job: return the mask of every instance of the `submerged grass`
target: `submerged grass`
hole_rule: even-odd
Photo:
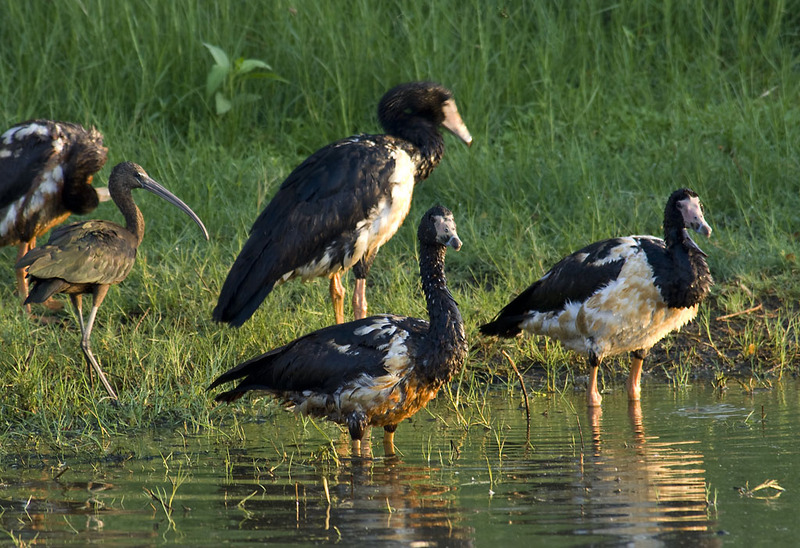
[[[93,348],[121,397],[118,410],[95,400],[103,391],[91,382],[79,348],[79,331],[69,310],[58,314],[56,325],[39,325],[23,315],[14,294],[14,248],[0,249],[0,385],[0,454],[9,450],[9,440],[61,452],[115,452],[116,438],[158,424],[204,428],[235,423],[236,414],[279,410],[267,400],[214,408],[204,389],[217,374],[240,361],[332,322],[325,283],[289,283],[270,296],[253,319],[238,330],[220,326],[209,320],[219,289],[257,214],[292,168],[320,146],[352,133],[378,131],[376,101],[392,84],[413,79],[434,79],[451,87],[476,144],[469,150],[447,137],[447,155],[432,177],[418,188],[408,223],[381,252],[370,277],[370,311],[426,316],[417,276],[414,229],[421,213],[437,201],[454,210],[465,249],[448,255],[448,278],[465,318],[473,350],[453,402],[481,402],[485,380],[511,373],[500,351],[505,350],[525,375],[542,377],[531,389],[558,391],[582,380],[573,355],[549,340],[489,341],[479,338],[476,328],[565,254],[600,238],[633,233],[659,234],[665,200],[671,191],[685,185],[699,192],[715,233],[704,246],[717,284],[695,323],[654,351],[647,367],[687,383],[704,365],[714,383],[742,373],[761,379],[798,373],[798,245],[800,110],[796,100],[800,87],[800,20],[787,2],[605,2],[601,1],[504,3],[446,0],[434,3],[309,1],[179,3],[86,1],[5,3],[0,32],[13,46],[0,50],[0,119],[6,127],[25,118],[48,117],[97,126],[105,135],[110,157],[100,181],[118,161],[134,160],[194,208],[213,235],[207,244],[176,210],[151,196],[136,196],[149,225],[130,278],[108,293],[93,333]],[[262,59],[280,79],[248,79],[231,88],[245,103],[219,117],[205,84],[213,63],[203,42],[219,46],[232,59]],[[481,423],[486,419],[474,409],[458,414],[457,423]],[[121,220],[112,204],[103,204],[91,217]],[[760,305],[761,310],[722,321],[714,319]],[[608,361],[612,372],[626,366],[626,358]]]

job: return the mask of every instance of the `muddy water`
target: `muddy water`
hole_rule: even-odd
[[[222,431],[198,435],[160,431],[144,438],[122,442],[107,460],[88,462],[46,456],[27,460],[24,467],[9,458],[0,464],[0,545],[13,539],[58,544],[151,545],[165,542],[198,545],[273,541],[288,544],[326,543],[412,546],[517,544],[559,546],[636,544],[642,546],[681,545],[794,545],[800,525],[796,514],[800,503],[800,383],[793,382],[748,394],[735,387],[720,395],[701,385],[676,391],[665,385],[646,385],[641,406],[629,408],[622,390],[606,395],[602,414],[588,414],[581,394],[531,398],[530,443],[526,439],[526,420],[519,393],[491,389],[484,400],[457,414],[445,398],[397,430],[396,441],[402,456],[383,459],[379,433],[374,433],[374,459],[349,459],[346,440],[330,425],[298,421],[289,413],[239,427],[223,424]],[[774,480],[787,490],[753,489],[766,480]]]

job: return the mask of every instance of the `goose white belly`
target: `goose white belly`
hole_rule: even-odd
[[[68,213],[61,204],[59,193],[64,182],[63,167],[57,164],[54,168],[42,174],[39,179],[32,195],[25,194],[7,206],[4,211],[0,211],[0,244],[9,245],[32,237],[38,232],[47,230],[48,224],[62,216],[67,217]]]
[[[370,211],[368,217],[360,221],[355,228],[355,237],[352,248],[352,252],[345,255],[339,268],[333,263],[337,254],[336,247],[343,244],[339,241],[333,244],[326,249],[322,257],[285,274],[279,282],[299,276],[305,281],[318,277],[325,276],[338,271],[350,269],[366,255],[374,253],[396,233],[410,210],[414,187],[414,175],[416,167],[412,159],[405,151],[395,148],[391,152],[395,162],[395,167],[389,180],[390,190]]]
[[[683,326],[697,315],[698,305],[686,308],[668,308],[654,283],[653,273],[643,252],[628,257],[617,279],[600,289],[583,302],[569,302],[562,310],[547,312],[531,312],[529,317],[520,325],[525,331],[558,339],[567,348],[585,354],[594,353],[598,358],[651,347],[670,332]]]
[[[396,148],[391,151],[395,163],[395,167],[389,180],[391,190],[388,197],[382,198],[376,206],[372,209],[368,218],[360,222],[356,230],[357,236],[352,255],[348,256],[345,261],[345,268],[349,268],[361,259],[365,254],[374,253],[395,234],[408,214],[410,209],[415,182],[414,177],[416,166],[412,159],[405,151]]]

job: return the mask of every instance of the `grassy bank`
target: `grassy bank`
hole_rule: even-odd
[[[151,196],[135,195],[148,223],[137,264],[125,283],[110,290],[93,333],[93,348],[122,398],[119,411],[93,401],[103,388],[89,386],[74,318],[63,311],[63,324],[41,325],[24,316],[14,294],[14,248],[0,249],[0,387],[0,437],[30,439],[33,434],[58,447],[89,445],[103,450],[105,437],[156,424],[208,425],[248,407],[212,408],[204,389],[215,375],[237,362],[332,321],[326,282],[288,284],[271,295],[252,320],[236,331],[209,320],[220,287],[258,212],[291,169],[320,146],[353,133],[378,131],[375,108],[384,90],[401,81],[430,78],[451,87],[475,142],[470,150],[448,137],[443,164],[418,188],[407,223],[378,256],[370,277],[370,310],[425,316],[417,275],[414,228],[424,211],[437,201],[453,209],[465,248],[448,256],[448,274],[475,349],[463,382],[484,382],[486,371],[505,373],[501,348],[532,373],[543,372],[538,390],[574,381],[566,366],[575,358],[548,341],[494,342],[480,339],[475,328],[566,253],[599,238],[636,233],[659,234],[665,200],[671,191],[685,185],[699,192],[715,235],[703,245],[717,283],[697,322],[684,334],[668,339],[647,367],[680,382],[704,366],[716,384],[741,373],[759,384],[798,370],[798,244],[800,112],[800,17],[787,3],[643,1],[614,4],[599,1],[498,3],[480,1],[398,2],[118,2],[68,0],[56,3],[10,1],[0,7],[0,35],[8,46],[0,49],[0,119],[4,128],[26,118],[47,117],[96,125],[105,135],[110,160],[98,179],[105,180],[116,162],[132,159],[193,207],[213,235],[207,244],[179,212]],[[206,94],[206,79],[214,61],[204,43],[218,46],[232,58],[258,59],[272,66],[265,78],[230,77],[221,88],[234,108],[219,116],[214,97]],[[113,204],[102,204],[90,217],[121,220]],[[759,306],[763,308],[720,321],[716,318]]]

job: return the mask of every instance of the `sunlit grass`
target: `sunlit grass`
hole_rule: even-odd
[[[378,98],[394,83],[431,78],[451,87],[475,142],[470,150],[446,135],[447,152],[441,166],[417,190],[407,223],[379,254],[369,279],[370,310],[425,317],[417,275],[415,225],[426,208],[439,202],[453,209],[465,248],[447,256],[448,281],[461,308],[473,348],[468,366],[451,389],[455,425],[491,423],[491,410],[481,405],[486,383],[511,374],[500,350],[506,350],[525,375],[542,380],[527,387],[531,393],[559,393],[581,383],[585,361],[544,338],[496,342],[480,338],[476,328],[565,254],[597,239],[626,234],[660,234],[664,202],[671,191],[685,185],[699,192],[715,235],[703,243],[717,284],[692,329],[696,339],[678,333],[665,343],[669,360],[655,355],[646,366],[688,383],[697,365],[714,368],[717,380],[738,373],[779,376],[798,368],[798,241],[800,120],[797,24],[784,3],[639,2],[611,4],[590,0],[574,3],[528,2],[512,5],[474,0],[425,3],[356,1],[347,3],[307,1],[183,3],[90,1],[5,5],[0,30],[12,46],[0,49],[0,118],[5,126],[30,117],[48,117],[95,125],[105,134],[110,160],[98,178],[105,181],[113,164],[131,159],[192,206],[213,235],[207,244],[179,212],[151,196],[135,195],[148,224],[133,273],[103,303],[93,335],[93,349],[121,397],[120,409],[112,409],[90,378],[79,348],[79,332],[69,309],[56,316],[64,321],[46,327],[26,319],[17,304],[12,267],[16,249],[0,248],[1,437],[38,440],[57,451],[114,451],[113,437],[155,425],[181,425],[217,431],[219,424],[235,425],[236,416],[280,411],[268,398],[214,408],[204,387],[226,367],[332,322],[326,282],[290,283],[276,291],[241,329],[228,329],[209,320],[221,285],[254,219],[292,168],[322,145],[353,133],[379,131],[375,113]],[[260,59],[285,81],[250,78],[228,92],[262,97],[219,116],[205,86],[213,62],[203,42],[217,45],[233,59]],[[715,317],[742,311],[764,302],[764,313],[739,316],[721,328]],[[628,367],[625,357],[608,361],[604,383]],[[113,204],[103,204],[90,216],[121,221]]]

